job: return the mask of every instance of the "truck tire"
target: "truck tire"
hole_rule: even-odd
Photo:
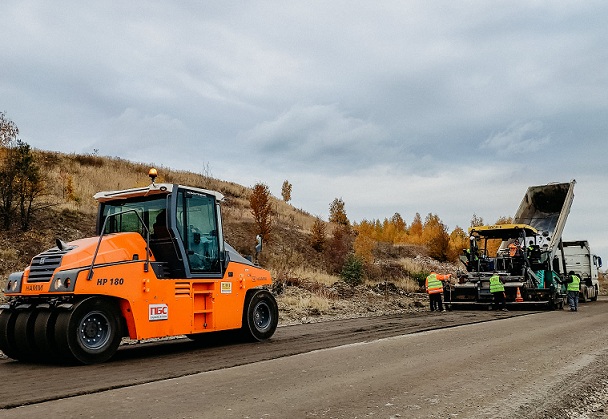
[[[19,360],[35,360],[37,352],[34,337],[34,326],[38,311],[36,310],[19,311],[15,323],[15,327],[14,336]]]
[[[270,292],[263,290],[254,290],[247,295],[244,307],[242,331],[246,338],[253,340],[260,341],[270,338],[274,333],[278,324],[278,306],[275,299]]]
[[[594,286],[594,296],[589,299],[591,301],[597,301],[598,297],[599,291],[597,286]]]
[[[105,362],[115,354],[122,338],[120,312],[115,304],[106,298],[92,297],[81,301],[75,305],[71,311],[60,312],[55,323],[55,339],[61,355],[65,360],[70,362],[75,361],[82,364],[89,364]]]
[[[37,316],[34,325],[34,341],[40,357],[40,361],[56,361],[60,360],[60,355],[59,350],[55,341],[55,325],[58,313],[56,310],[40,310]]]
[[[14,359],[18,359],[18,353],[14,336],[14,328],[18,312],[11,310],[3,309],[0,313],[0,350],[8,357]]]

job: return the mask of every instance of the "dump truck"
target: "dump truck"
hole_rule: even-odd
[[[563,261],[560,258],[560,263],[565,262],[565,267],[561,266],[562,272],[575,272],[581,280],[580,287],[580,298],[581,302],[596,301],[600,291],[598,274],[599,270],[602,266],[602,258],[592,253],[589,244],[587,240],[579,240],[577,241],[563,241],[562,245],[565,257]]]
[[[276,330],[278,319],[278,306],[268,287],[272,282],[270,273],[239,253],[224,240],[220,204],[224,195],[215,191],[176,184],[155,183],[157,173],[153,168],[149,173],[152,181],[149,186],[116,191],[99,192],[93,196],[98,201],[97,236],[68,242],[57,239],[54,247],[35,256],[23,271],[10,274],[4,290],[8,301],[0,309],[0,350],[10,358],[29,361],[56,360],[61,362],[89,364],[107,361],[115,354],[123,337],[138,340],[185,335],[194,340],[209,338],[208,332],[236,330],[249,339],[261,341],[270,338]]]
[[[574,196],[574,180],[568,183],[555,183],[528,188],[511,223],[507,224],[476,226],[469,229],[469,247],[462,252],[461,260],[466,268],[465,272],[459,275],[456,283],[446,283],[444,289],[444,300],[448,309],[463,305],[491,305],[493,298],[489,288],[490,277],[496,272],[504,284],[507,304],[546,306],[550,308],[559,309],[563,308],[565,296],[564,278],[567,273],[564,269],[564,255],[561,244],[561,238]]]

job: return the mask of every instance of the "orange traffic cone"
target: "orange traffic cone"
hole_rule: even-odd
[[[520,288],[518,287],[517,286],[517,291],[516,295],[515,302],[522,302],[524,301],[520,292]]]

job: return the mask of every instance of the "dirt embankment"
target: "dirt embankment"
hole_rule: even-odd
[[[427,297],[426,293],[407,293],[398,289],[390,283],[386,285],[380,284],[374,287],[362,286],[351,287],[344,283],[338,282],[331,287],[326,288],[329,297],[322,297],[304,288],[292,286],[287,286],[277,298],[280,315],[280,325],[286,325],[306,323],[313,323],[337,319],[343,319],[425,311],[428,310]]]

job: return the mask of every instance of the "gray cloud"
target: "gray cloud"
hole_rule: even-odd
[[[336,169],[350,171],[355,170],[386,157],[386,135],[381,128],[371,122],[350,116],[339,110],[336,105],[318,105],[306,106],[296,105],[270,121],[263,121],[242,135],[245,141],[260,153],[268,160],[280,163],[282,167],[314,167],[321,172],[333,173]]]
[[[542,122],[538,121],[530,121],[523,123],[515,123],[510,125],[506,130],[493,134],[483,142],[482,147],[494,151],[500,155],[520,155],[539,152],[550,145],[550,135],[544,133],[544,126]]]

